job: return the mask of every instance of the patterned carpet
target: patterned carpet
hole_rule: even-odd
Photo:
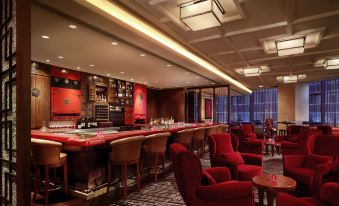
[[[142,188],[140,192],[134,192],[129,194],[127,198],[123,200],[120,200],[108,205],[113,206],[130,206],[134,205],[161,206],[170,206],[185,205],[179,192],[178,192],[173,173],[170,173],[157,183],[152,183],[147,185]],[[264,156],[264,172],[270,174],[282,174],[282,156],[275,154],[275,157],[269,156]],[[207,154],[201,158],[201,160],[203,167],[209,167],[210,165],[209,157]],[[256,197],[257,200],[257,194]]]

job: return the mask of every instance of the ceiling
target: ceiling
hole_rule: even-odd
[[[339,70],[326,70],[322,67],[314,67],[313,64],[318,58],[339,55],[339,1],[333,0],[219,0],[225,9],[225,13],[222,26],[196,31],[192,31],[180,21],[179,5],[189,0],[136,0],[128,1],[120,0],[120,2],[159,26],[165,27],[167,31],[178,38],[183,39],[190,45],[209,58],[209,60],[220,66],[223,70],[239,80],[246,83],[251,89],[257,89],[260,84],[266,87],[276,86],[280,83],[275,78],[279,76],[293,74],[306,74],[308,77],[300,82],[307,82],[335,77],[339,77]],[[319,43],[316,47],[310,48],[306,48],[304,53],[291,56],[279,56],[276,54],[266,54],[262,44],[262,40],[277,36],[282,37],[287,37],[310,30],[322,30],[321,38]],[[264,73],[258,77],[245,77],[234,71],[238,68],[252,66],[260,66],[263,65],[268,65],[271,71]],[[227,11],[228,7],[224,5],[234,5],[229,7],[231,11]],[[225,16],[228,13],[235,18]]]
[[[264,88],[278,85],[277,76],[293,74],[307,74],[307,78],[301,81],[306,82],[339,76],[339,70],[326,71],[321,67],[312,66],[316,59],[329,56],[339,55],[339,1],[333,0],[219,0],[226,12],[222,21],[222,26],[198,31],[190,31],[180,20],[179,5],[189,0],[120,0],[121,5],[148,21],[206,59],[218,66],[225,72],[254,90],[262,84]],[[51,64],[76,70],[79,65],[80,70],[104,76],[108,74],[113,77],[143,83],[147,82],[149,86],[157,88],[187,87],[226,83],[221,78],[174,54],[157,44],[121,26],[73,1],[33,0],[32,13],[32,60],[44,62],[49,59]],[[289,36],[312,29],[322,29],[321,39],[318,45],[312,48],[307,48],[303,54],[281,57],[276,54],[266,54],[263,48],[261,40],[277,36]],[[259,77],[245,77],[234,70],[241,67],[265,65],[270,66],[270,71],[263,74]],[[70,24],[78,25],[78,29],[69,29]],[[51,39],[43,39],[40,35],[49,35]],[[112,41],[119,42],[117,46],[110,45]],[[141,58],[141,52],[147,55]],[[58,60],[57,56],[65,56]],[[168,63],[173,66],[167,68]],[[96,65],[90,68],[90,64]]]

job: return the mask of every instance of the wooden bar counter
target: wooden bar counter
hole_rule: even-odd
[[[63,144],[62,150],[67,154],[69,171],[68,175],[69,181],[69,186],[72,194],[85,199],[90,199],[100,195],[106,192],[106,180],[108,153],[110,152],[111,148],[109,144],[112,141],[139,135],[145,135],[143,136],[164,132],[169,132],[173,135],[168,140],[169,145],[173,141],[173,137],[175,137],[175,133],[181,130],[200,127],[201,126],[210,126],[214,124],[188,124],[184,126],[174,126],[170,128],[160,129],[135,130],[118,132],[118,128],[99,128],[87,131],[85,130],[50,131],[44,132],[37,130],[31,130],[31,137],[34,138],[55,141],[59,142]]]

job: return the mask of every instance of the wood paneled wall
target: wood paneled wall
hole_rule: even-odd
[[[148,122],[151,118],[168,117],[173,117],[176,122],[179,121],[185,121],[185,89],[176,89],[158,90],[148,89],[147,91],[148,95],[148,99],[147,112]]]

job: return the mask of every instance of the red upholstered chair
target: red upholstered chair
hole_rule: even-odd
[[[308,140],[313,138],[310,136],[318,136],[322,134],[321,131],[316,129],[317,130],[312,130],[304,131],[299,134],[299,140],[298,142],[282,141],[281,144],[282,154],[285,155],[289,155],[306,154],[308,153],[308,149],[307,144]]]
[[[302,132],[307,130],[307,127],[302,125],[290,125],[292,126],[288,126],[287,131],[287,135],[280,135],[276,136],[276,141],[279,142],[285,141],[294,142],[298,142],[299,140],[300,135]]]
[[[331,135],[332,133],[332,127],[327,125],[318,125],[317,128],[319,130],[321,130],[323,135]]]
[[[332,128],[332,134],[335,135],[339,135],[339,128]]]
[[[322,186],[320,190],[320,194],[317,196],[313,197],[309,197],[297,198],[291,195],[284,193],[279,193],[277,197],[277,206],[338,206],[339,204],[339,185],[338,183],[330,182],[332,183],[327,183]]]
[[[232,179],[241,180],[250,180],[257,175],[262,174],[262,156],[260,155],[245,153],[241,153],[233,149],[232,141],[230,134],[215,134],[209,137],[209,149],[211,165],[213,167],[220,167],[227,166],[230,170],[232,175]]]
[[[192,153],[186,150],[186,148],[179,144],[175,143],[170,146],[170,152],[173,162],[175,179],[180,193],[183,198],[187,206],[233,206],[244,205],[253,206],[253,200],[252,183],[249,181],[244,181],[242,182],[230,180],[229,171],[226,167],[212,168],[202,170],[202,167],[199,158]],[[202,184],[204,178],[209,179],[208,184]]]
[[[252,124],[242,124],[240,128],[242,130],[243,130],[246,136],[246,138],[250,138],[257,139],[257,136],[254,131],[254,125]]]
[[[231,134],[232,138],[232,142],[234,149],[236,145],[236,147],[235,151],[237,151],[245,153],[250,153],[255,154],[262,155],[263,149],[263,141],[258,139],[256,139],[250,138],[252,139],[247,138],[243,130],[237,129],[233,129]]]

